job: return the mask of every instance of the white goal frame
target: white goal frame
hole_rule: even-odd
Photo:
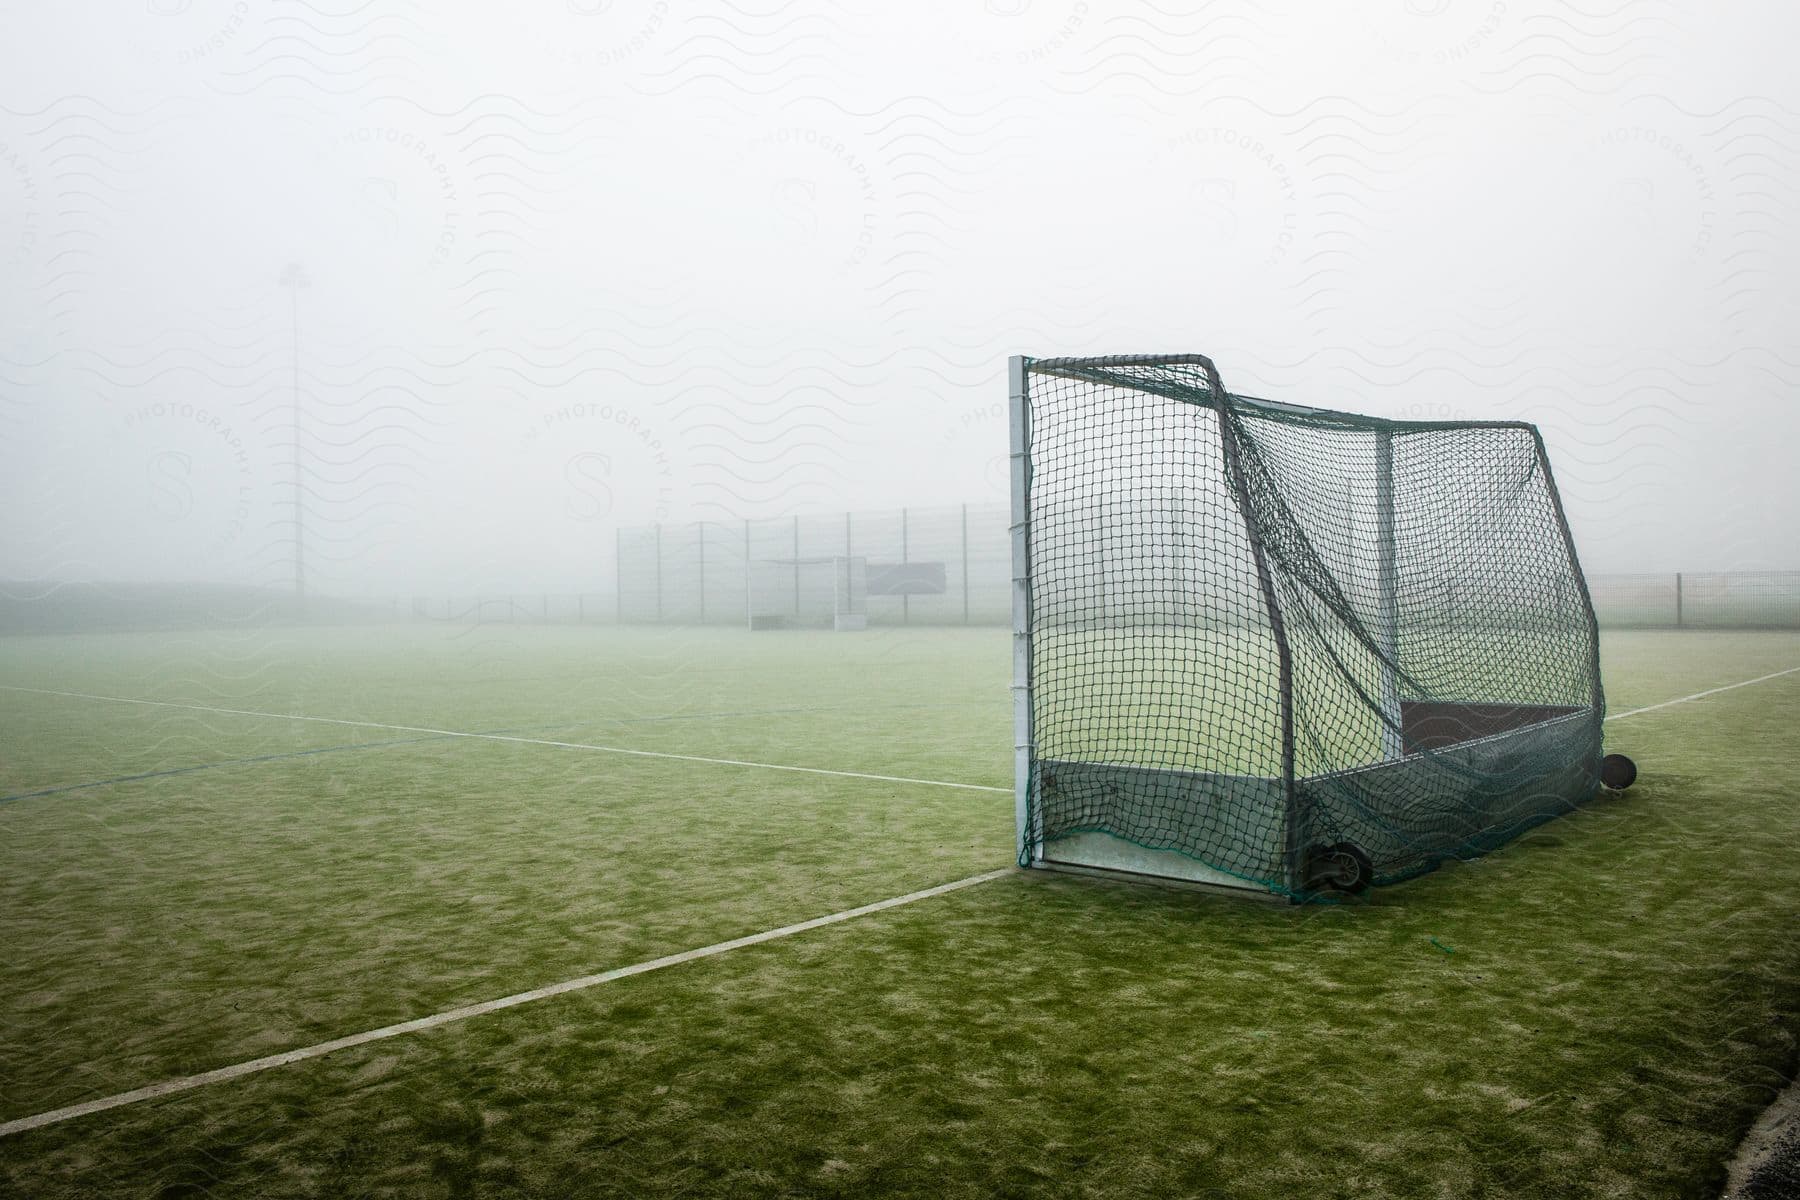
[[[841,632],[867,629],[867,558],[860,555],[817,555],[751,560],[745,572],[745,626],[751,630],[825,628]],[[828,615],[807,610],[802,603],[801,572],[827,567],[831,576],[831,607]],[[758,575],[771,569],[793,572],[792,607],[788,606],[786,589],[780,605],[764,600],[757,587]]]

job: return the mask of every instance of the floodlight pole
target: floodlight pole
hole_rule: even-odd
[[[1380,698],[1383,723],[1381,732],[1382,758],[1389,762],[1404,757],[1403,718],[1398,678],[1398,631],[1397,572],[1393,483],[1393,430],[1381,429],[1376,434],[1377,583],[1379,614],[1377,635],[1380,651]]]
[[[310,282],[299,263],[290,263],[284,270],[278,282],[290,292],[291,372],[291,434],[293,439],[292,462],[292,482],[294,551],[293,556],[295,597],[303,605],[305,597],[304,487],[302,436],[302,418],[298,329],[298,297],[300,289],[310,286]]]
[[[1041,845],[1032,828],[1031,791],[1034,753],[1032,687],[1032,602],[1030,585],[1029,526],[1030,449],[1028,392],[1025,356],[1012,356],[1008,366],[1011,503],[1010,535],[1012,572],[1013,700],[1015,776],[1015,820],[1018,862],[1022,867],[1041,863]]]

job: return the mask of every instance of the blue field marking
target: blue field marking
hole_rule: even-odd
[[[347,744],[274,754],[247,757],[148,772],[137,773],[77,784],[63,785],[0,797],[0,804],[157,778],[181,775],[231,766],[257,764],[334,753],[442,741],[456,740],[454,735],[432,735],[409,738]],[[551,725],[489,731],[495,734],[513,734],[571,727],[567,722]]]

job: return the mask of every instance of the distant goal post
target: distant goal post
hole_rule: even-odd
[[[791,629],[825,629],[842,632],[866,630],[868,623],[868,562],[863,555],[819,555],[752,559],[745,573],[745,626],[752,631]]]

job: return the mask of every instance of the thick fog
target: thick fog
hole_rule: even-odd
[[[1411,0],[1105,4],[1092,0],[674,5],[665,0],[524,0],[506,5],[259,0],[125,0],[109,6],[12,3],[0,26],[0,580],[195,580],[289,586],[300,561],[309,591],[367,597],[446,589],[610,587],[616,526],[1003,500],[1005,356],[1201,350],[1238,392],[1391,416],[1528,419],[1542,425],[1588,569],[1613,572],[1799,567],[1800,89],[1791,62],[1800,20],[1789,6]]]

